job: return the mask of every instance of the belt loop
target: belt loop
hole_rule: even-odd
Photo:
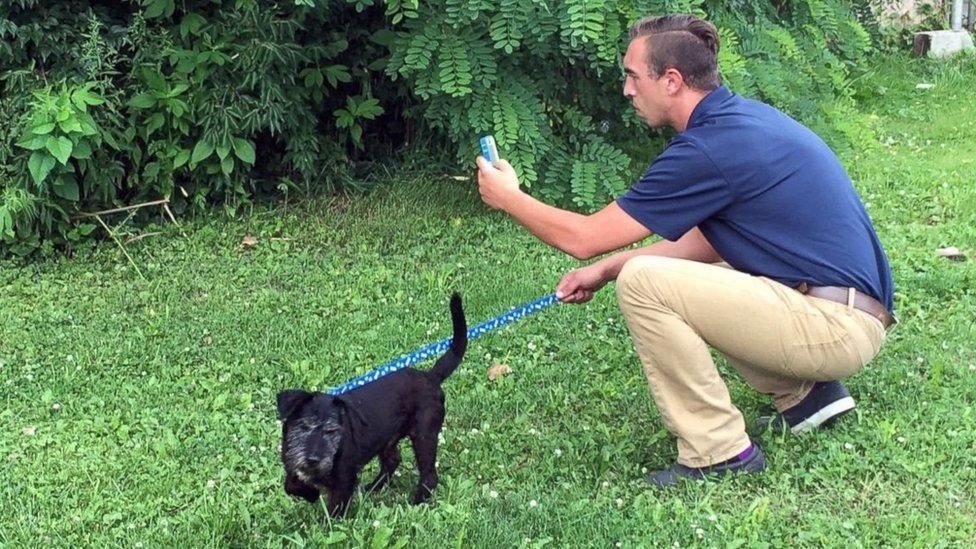
[[[848,295],[847,304],[848,310],[853,310],[856,293],[855,288],[851,287],[848,290]]]

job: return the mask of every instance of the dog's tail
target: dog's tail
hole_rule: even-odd
[[[430,376],[439,384],[452,374],[463,358],[467,345],[467,326],[460,296],[455,292],[451,298],[450,306],[453,328],[453,337],[450,347],[446,353],[440,357],[429,372]]]

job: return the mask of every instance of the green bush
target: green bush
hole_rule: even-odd
[[[470,170],[479,134],[494,133],[504,155],[519,169],[523,182],[544,199],[585,209],[598,207],[623,190],[668,136],[656,131],[650,143],[620,93],[620,61],[629,24],[647,13],[694,12],[711,18],[722,31],[721,70],[733,91],[765,99],[801,119],[839,145],[857,145],[869,137],[851,100],[851,86],[872,47],[871,37],[846,0],[771,1],[767,0],[432,0],[421,4],[416,0],[203,0],[63,1],[12,0],[0,9],[0,253],[29,253],[41,246],[66,245],[93,232],[79,212],[167,197],[180,213],[219,205],[231,212],[256,195],[286,191],[329,191],[353,184],[355,166],[395,157],[405,146],[432,160],[444,156]]]

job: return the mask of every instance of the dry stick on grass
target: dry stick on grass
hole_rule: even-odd
[[[167,199],[161,199],[144,203],[121,207],[112,209],[89,213],[87,212],[82,212],[79,217],[89,217],[121,212],[154,205],[166,205],[170,201]]]
[[[168,206],[168,201],[162,205],[165,212],[169,217],[172,223],[177,226],[181,233],[183,237],[187,236],[180,225],[177,221],[173,214]]]
[[[132,258],[128,253],[124,246],[116,237],[109,227],[104,222],[98,214],[90,214],[98,221],[121,250],[135,269],[139,275],[144,281],[148,281]]]

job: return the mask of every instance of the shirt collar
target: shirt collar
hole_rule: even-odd
[[[732,97],[732,94],[725,85],[721,85],[705,95],[693,110],[688,123],[686,130],[695,127],[700,126],[711,112],[715,111],[724,101]]]

